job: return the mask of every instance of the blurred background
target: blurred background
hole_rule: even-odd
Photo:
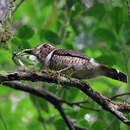
[[[127,2],[129,1],[123,0],[55,0],[25,0],[17,9],[6,24],[6,28],[4,31],[0,27],[0,71],[13,71],[17,69],[17,67],[12,60],[12,54],[21,50],[34,47],[42,43],[50,43],[60,48],[78,50],[95,59],[100,63],[104,64],[117,69],[129,75],[130,75],[130,16]],[[46,101],[23,92],[18,91],[2,86],[0,88],[0,129],[3,130],[49,130],[66,130],[68,129],[61,117],[54,107]],[[90,103],[83,104],[88,108],[72,107],[64,106],[66,112],[71,118],[75,120],[79,126],[93,130],[128,130],[129,127],[120,122],[118,119],[111,114],[102,110],[100,111],[90,109],[93,108],[100,109],[100,107],[88,97],[75,88],[69,89],[64,89],[54,84],[40,83],[42,87],[47,89],[63,99],[74,102],[84,100],[90,101]],[[118,81],[103,77],[99,77],[91,80],[87,80],[93,89],[108,97],[111,97],[117,94],[128,92],[130,91],[130,85],[127,85]],[[120,97],[115,101],[129,103],[130,101],[129,95]],[[17,5],[20,0],[16,0],[13,6]],[[3,33],[6,29],[7,34],[6,37]],[[126,114],[126,117],[130,119],[130,115]],[[5,6],[1,4],[0,10]],[[5,16],[0,14],[1,18]]]

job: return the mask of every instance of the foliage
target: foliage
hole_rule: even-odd
[[[122,0],[118,0],[118,2],[102,0],[103,1],[99,2],[88,0],[88,2],[79,1],[75,0],[32,0],[30,1],[24,1],[22,5],[17,9],[12,18],[13,29],[16,30],[16,34],[12,40],[8,41],[8,49],[0,48],[0,70],[6,70],[10,71],[16,69],[16,66],[11,59],[13,53],[16,51],[27,48],[32,48],[42,43],[51,43],[56,46],[60,48],[64,48],[78,50],[85,53],[90,57],[94,58],[99,62],[110,66],[118,69],[123,72],[128,73],[130,70],[130,66],[128,53],[130,56],[130,22],[128,16],[128,11],[126,1]],[[31,130],[35,129],[40,130],[46,129],[51,130],[60,130],[62,129],[67,130],[66,125],[61,117],[54,107],[44,100],[36,97],[1,86],[0,89],[0,129],[3,130],[7,128],[14,130]],[[64,106],[66,112],[71,118],[75,120],[79,126],[93,130],[100,129],[102,130],[110,127],[111,130],[120,130],[118,129],[128,130],[129,128],[111,115],[110,113],[103,111],[99,112],[87,109],[84,109],[76,106],[72,108],[67,106]],[[114,96],[118,93],[127,92],[129,89],[126,84],[103,77],[98,78],[94,79],[88,81],[93,88],[108,97]],[[64,89],[59,86],[54,85],[56,84],[39,83],[43,87],[48,89],[55,94],[60,97],[66,100],[70,101],[75,102],[83,100],[90,100],[88,97],[76,89]],[[82,104],[90,108],[100,108],[96,103],[93,102],[91,103]],[[44,118],[44,122],[40,121],[40,117]],[[125,97],[122,97],[121,101],[125,100]],[[129,96],[127,100],[130,101]]]

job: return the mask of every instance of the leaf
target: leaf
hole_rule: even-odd
[[[85,120],[80,120],[79,123],[80,124],[82,128],[89,128],[91,126],[90,123]]]
[[[126,24],[124,27],[124,32],[123,33],[125,34],[123,34],[125,37],[125,41],[127,45],[130,45],[130,24]]]
[[[105,28],[99,28],[95,31],[95,35],[97,38],[99,40],[107,42],[108,41],[115,42],[116,38],[113,32]]]
[[[30,45],[28,41],[23,39],[19,39],[17,36],[15,37],[10,41],[9,48],[13,54],[13,52],[17,52],[24,49],[30,48]]]
[[[20,50],[22,44],[21,40],[17,37],[14,37],[10,42],[10,44],[8,44],[9,48],[12,53],[17,51]]]
[[[112,58],[112,55],[109,55],[105,54],[101,56],[94,59],[97,60],[99,63],[111,66],[116,64],[116,60],[113,56]]]
[[[24,25],[20,27],[18,31],[18,37],[22,39],[29,39],[34,35],[34,31],[31,27],[27,25]]]
[[[92,16],[100,20],[104,17],[106,11],[104,5],[104,4],[99,3],[97,4],[96,4],[88,9],[86,13],[84,13],[88,16]]]
[[[56,127],[56,130],[69,130],[64,126],[66,126],[64,121],[61,119],[57,120],[54,122],[54,123]]]
[[[95,121],[91,126],[91,128],[89,129],[94,130],[104,130],[102,129],[106,128],[106,124],[102,122],[104,121],[100,119],[100,120]],[[101,124],[103,125],[98,125]]]
[[[40,106],[42,110],[43,110],[48,113],[49,111],[48,105],[47,101],[42,99],[43,98],[37,98]]]
[[[113,7],[111,12],[110,13],[112,23],[114,28],[117,33],[119,33],[123,23],[123,12],[122,8],[118,7]]]
[[[58,35],[54,32],[49,30],[45,30],[41,29],[39,32],[39,34],[40,40],[44,40],[44,39],[52,43],[56,43],[54,44],[59,43],[60,43],[60,39]]]
[[[65,98],[70,101],[72,101],[78,96],[79,92],[79,90],[75,88],[71,88],[69,91],[69,94],[66,90],[65,93]]]
[[[77,1],[77,3],[76,1],[73,8],[75,9],[71,10],[70,15],[71,19],[73,19],[77,17],[75,16],[79,16],[81,13],[83,9],[83,7],[81,3]]]
[[[22,44],[21,48],[22,46],[22,49],[24,49],[30,48],[30,43],[26,40],[22,39],[24,40],[21,40]]]
[[[48,113],[49,111],[48,107],[48,103],[46,101],[39,97],[35,97],[31,95],[30,97],[33,103],[36,107],[37,109],[37,107],[43,110]]]
[[[67,0],[66,3],[68,9],[70,10],[74,4],[75,2],[75,0]]]

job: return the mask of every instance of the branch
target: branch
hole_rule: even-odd
[[[16,11],[24,1],[25,0],[20,0],[20,1],[14,9],[13,9],[12,13],[13,15]]]
[[[80,105],[84,103],[89,103],[91,102],[86,100],[86,101],[75,102],[71,102],[64,100],[62,100],[62,102],[67,104],[68,105],[72,107],[73,106],[78,106],[78,107],[90,110],[98,112],[103,111],[102,109],[90,108],[86,106]]]
[[[123,96],[130,95],[130,92],[125,93],[119,94],[118,94],[114,96],[113,95],[110,99],[112,100],[118,97]]]
[[[97,103],[104,109],[107,111],[108,111],[114,115],[120,120],[124,123],[128,125],[130,125],[130,121],[126,118],[124,117],[122,112],[126,112],[124,113],[130,112],[130,106],[126,104],[121,104],[113,102],[108,98],[95,91],[86,83],[85,82],[73,79],[71,79],[71,80],[62,76],[58,76],[51,74],[46,73],[44,72],[32,71],[28,70],[30,71],[25,70],[27,71],[21,72],[17,71],[17,72],[2,74],[0,74],[0,83],[6,85],[10,86],[10,84],[8,84],[5,82],[4,81],[22,80],[33,81],[33,82],[40,81],[44,81],[49,83],[53,83],[60,84],[64,86],[68,86],[77,88],[87,95]],[[49,102],[54,102],[52,98],[51,100],[48,96],[47,100],[51,101]],[[53,105],[55,105],[55,107],[57,107],[57,103]],[[35,93],[38,95],[39,95],[39,93]],[[17,88],[15,89],[18,89],[18,85]],[[55,102],[57,101],[56,99]],[[32,89],[31,87],[30,89]],[[59,107],[59,104],[58,105]]]
[[[128,15],[130,21],[130,9],[129,0],[126,0],[126,1],[128,8]]]
[[[77,126],[72,121],[65,113],[61,105],[62,105],[62,99],[58,98],[57,96],[52,93],[48,92],[46,89],[39,87],[35,86],[35,87],[30,85],[26,85],[18,81],[5,81],[0,84],[13,88],[17,90],[22,90],[22,91],[30,93],[34,95],[45,99],[53,105],[59,112],[63,118],[67,125],[70,130],[86,130],[82,128],[81,128]]]

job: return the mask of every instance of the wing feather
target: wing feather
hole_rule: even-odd
[[[78,51],[69,50],[63,49],[59,49],[55,51],[54,54],[54,55],[67,56],[76,57],[88,60],[89,62],[90,58],[88,56],[83,53],[82,53]]]

